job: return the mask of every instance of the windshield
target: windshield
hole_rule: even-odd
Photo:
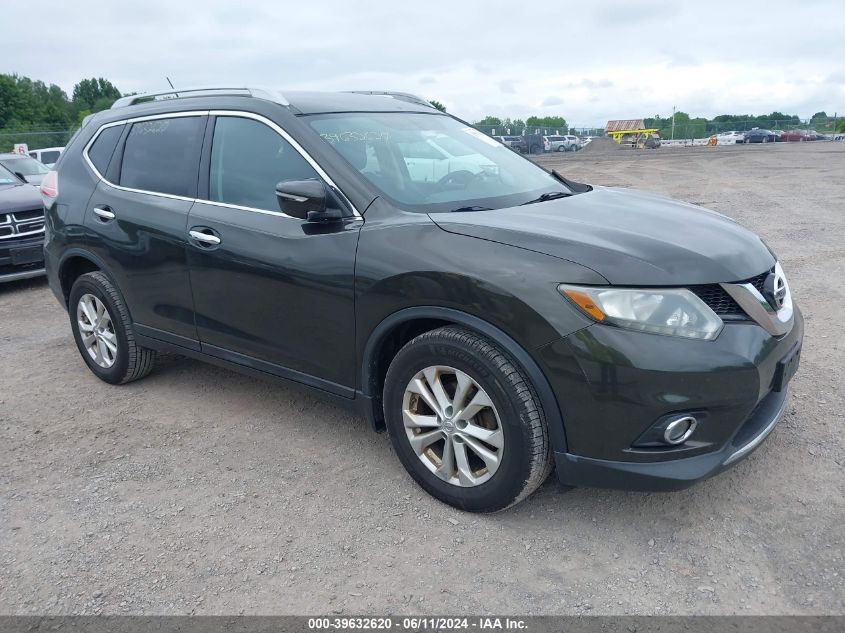
[[[22,182],[11,172],[5,168],[0,163],[0,185],[18,185]]]
[[[49,169],[41,163],[27,156],[21,156],[0,159],[0,163],[12,171],[27,176],[43,175],[48,173]]]
[[[534,200],[544,193],[569,192],[563,184],[533,163],[523,158],[492,138],[448,116],[417,113],[343,113],[307,117],[308,123],[325,141],[381,193],[405,209],[424,212],[444,212],[472,207],[476,210],[510,207]]]

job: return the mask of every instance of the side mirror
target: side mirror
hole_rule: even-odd
[[[342,210],[334,208],[327,208],[328,193],[323,182],[314,179],[306,180],[288,180],[277,183],[275,190],[280,209],[285,214],[312,222],[323,222],[339,220],[343,217]]]

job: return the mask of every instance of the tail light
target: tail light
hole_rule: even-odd
[[[45,208],[49,208],[55,201],[58,195],[58,178],[56,170],[50,170],[43,180],[40,186],[40,191]]]

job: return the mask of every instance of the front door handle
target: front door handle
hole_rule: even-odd
[[[108,221],[112,220],[116,217],[109,207],[105,206],[95,206],[93,210],[95,215],[99,217],[102,221]]]
[[[221,239],[217,236],[213,234],[205,232],[201,230],[191,229],[189,232],[190,237],[196,241],[209,246],[216,246],[221,243]]]

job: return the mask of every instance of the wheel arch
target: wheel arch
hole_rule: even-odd
[[[557,400],[551,386],[537,363],[529,352],[513,338],[496,326],[474,315],[451,308],[436,306],[416,306],[397,311],[383,319],[371,332],[364,348],[361,364],[361,391],[367,402],[365,413],[376,431],[382,432],[385,428],[382,400],[384,377],[390,362],[401,345],[423,332],[449,325],[460,325],[490,339],[510,355],[531,382],[539,398],[547,423],[553,450],[566,452],[566,439],[564,423]]]
[[[64,300],[65,306],[67,306],[69,299],[70,291],[77,278],[83,274],[90,272],[99,271],[108,276],[114,284],[114,278],[103,261],[98,257],[85,250],[79,249],[70,249],[63,256],[58,265],[58,276]]]

